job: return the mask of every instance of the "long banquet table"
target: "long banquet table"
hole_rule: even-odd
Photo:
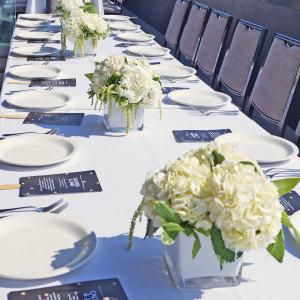
[[[54,66],[60,66],[64,69],[61,78],[77,78],[77,86],[73,88],[55,88],[74,95],[74,100],[71,106],[63,109],[69,112],[85,112],[85,118],[82,126],[59,126],[59,133],[75,141],[79,147],[77,155],[65,163],[43,168],[22,168],[0,163],[0,184],[17,183],[20,176],[51,174],[95,169],[103,189],[102,193],[63,195],[64,199],[69,202],[69,208],[62,213],[88,225],[97,234],[99,243],[95,254],[87,264],[69,274],[47,280],[19,281],[0,279],[0,299],[6,299],[7,293],[12,290],[26,289],[96,279],[118,277],[130,299],[136,300],[157,299],[171,300],[196,299],[264,299],[299,299],[298,285],[300,264],[300,248],[289,234],[286,235],[286,251],[283,264],[279,264],[264,250],[244,254],[243,280],[239,286],[206,290],[183,291],[177,290],[167,274],[164,259],[164,247],[157,238],[143,240],[145,223],[137,224],[133,250],[126,250],[130,219],[141,200],[139,192],[147,172],[157,170],[187,150],[202,146],[197,143],[175,143],[171,130],[180,129],[208,129],[229,128],[234,132],[267,134],[264,130],[242,113],[235,116],[214,115],[206,117],[202,116],[196,111],[168,103],[165,98],[162,107],[162,120],[157,108],[145,110],[144,130],[140,132],[132,132],[127,136],[117,137],[106,134],[103,128],[102,112],[96,111],[92,108],[86,92],[88,88],[88,80],[82,75],[93,71],[94,57],[82,58],[69,58],[63,62],[50,62]],[[28,205],[46,205],[60,196],[44,196],[20,198],[17,190],[1,191],[1,208]],[[31,89],[24,85],[7,84],[13,80],[7,73],[10,66],[27,63],[26,59],[9,55],[1,96],[1,114],[17,111],[5,104],[6,94],[11,91]],[[49,126],[24,125],[21,120],[0,119],[0,133],[23,131],[45,132]],[[122,53],[126,48],[111,35],[105,40],[100,42],[97,52],[97,60],[101,60],[109,55]],[[171,83],[163,82],[165,86],[180,86],[185,87],[200,86],[209,89],[203,82],[193,83],[181,82]],[[296,157],[282,166],[300,167],[300,160]],[[12,38],[11,48],[27,44]],[[180,63],[175,60],[160,59],[161,64]],[[14,37],[20,28],[15,27]],[[1,265],[1,245],[0,247],[0,267]]]

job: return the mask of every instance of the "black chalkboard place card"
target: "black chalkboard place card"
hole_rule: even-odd
[[[161,62],[150,62],[150,65],[157,65],[161,64]]]
[[[36,80],[32,80],[29,85],[29,87],[75,87],[76,85],[76,79],[74,78],[70,78],[72,79],[65,79],[47,80],[40,79]]]
[[[26,124],[35,124],[56,125],[70,125],[79,126],[81,125],[84,118],[84,113],[52,113],[34,112],[30,112],[25,119],[23,123]]]
[[[280,201],[288,215],[292,215],[293,214],[297,211],[300,210],[300,195],[295,191],[293,190],[291,191],[285,195],[280,197]]]
[[[44,43],[51,44],[59,44],[60,42],[60,40],[55,40],[41,39],[37,40],[39,39],[34,40],[30,39],[26,41],[28,42],[26,43],[39,43],[46,44]]]
[[[68,300],[72,299],[77,300],[105,300],[103,299],[112,300],[129,300],[120,282],[116,277],[111,279],[95,280],[91,281],[81,282],[61,285],[57,286],[27,290],[13,291],[8,294],[8,300],[48,300],[53,299]]]
[[[90,171],[86,171],[71,173],[64,173],[60,174],[46,175],[27,177],[23,177],[19,179],[19,183],[20,187],[19,196],[22,197],[27,197],[37,195],[62,194],[76,193],[80,193],[101,192],[102,188],[99,181],[95,171],[91,169]]]
[[[36,56],[38,57],[34,56],[28,56],[27,59],[27,61],[65,61],[66,59],[66,57],[64,56]]]
[[[189,142],[210,142],[212,141],[219,136],[228,133],[229,133],[233,132],[229,129],[215,129],[213,130],[173,130],[172,132],[176,141],[176,142],[180,143]]]

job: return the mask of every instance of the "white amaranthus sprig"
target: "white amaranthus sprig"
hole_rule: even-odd
[[[89,93],[90,98],[95,99],[95,101],[92,100],[92,106],[101,108],[104,104],[108,106],[109,114],[111,113],[112,103],[115,102],[117,108],[123,111],[126,115],[127,124],[126,129],[126,133],[128,133],[131,127],[131,119],[137,111],[140,106],[147,107],[153,107],[156,103],[160,107],[162,96],[162,88],[159,76],[152,70],[149,62],[145,59],[134,59],[124,55],[114,55],[109,57],[101,62],[97,63],[95,68],[94,73],[86,74],[87,78],[91,81]]]
[[[192,256],[195,257],[201,246],[198,234],[203,234],[211,239],[214,251],[220,262],[221,269],[224,263],[233,261],[245,251],[266,248],[275,259],[282,263],[284,252],[284,237],[282,229],[282,223],[290,228],[294,233],[298,242],[300,242],[299,234],[291,223],[279,200],[280,196],[286,194],[299,182],[300,178],[292,178],[269,182],[256,161],[236,151],[232,145],[227,144],[219,146],[213,143],[205,147],[188,152],[155,174],[149,174],[142,188],[141,192],[143,199],[137,214],[132,218],[129,240],[129,248],[132,243],[133,233],[137,217],[142,212],[146,215],[148,222],[146,236],[151,236],[158,228],[162,228],[162,242],[168,245],[173,243],[180,232],[195,238]]]

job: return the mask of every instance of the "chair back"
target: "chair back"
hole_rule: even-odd
[[[195,64],[198,70],[198,75],[206,82],[211,85],[213,84],[215,72],[217,70],[217,66],[220,55],[223,49],[224,42],[227,36],[229,27],[231,25],[232,17],[224,13],[217,10],[213,10],[210,15],[202,37],[200,41],[199,46],[197,53],[195,57]]]
[[[186,17],[190,3],[190,1],[188,0],[177,0],[174,7],[168,26],[165,36],[165,44],[173,48],[176,48],[181,35],[184,23],[186,19]]]
[[[195,56],[198,44],[203,32],[204,28],[206,24],[209,10],[208,6],[201,4],[197,2],[192,2],[191,10],[186,23],[183,30],[179,44],[178,57],[184,56],[184,58],[188,60],[193,61]]]
[[[267,30],[260,26],[240,19],[237,23],[231,43],[224,57],[220,71],[217,78],[216,89],[223,92],[228,93],[232,96],[233,100],[239,107],[243,108],[244,102],[244,98],[248,84],[255,66],[261,53]]]
[[[287,116],[299,77],[300,73],[300,41],[278,34],[276,34],[270,48],[264,63],[257,77],[247,104],[247,112],[259,123],[263,123],[262,125],[268,130],[266,123],[275,128],[277,132],[271,132],[274,134],[278,134],[282,135],[286,126]]]

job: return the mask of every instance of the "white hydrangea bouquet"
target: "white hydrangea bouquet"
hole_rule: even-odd
[[[234,262],[246,251],[264,248],[279,262],[283,261],[285,248],[282,224],[290,228],[299,243],[300,236],[290,221],[280,202],[279,197],[289,192],[300,181],[299,177],[274,181],[268,181],[259,165],[248,157],[234,150],[232,145],[226,144],[219,146],[213,143],[204,147],[188,152],[158,172],[148,176],[142,188],[141,192],[143,199],[132,220],[129,237],[129,248],[131,248],[136,220],[144,214],[148,219],[146,235],[151,237],[158,228],[162,228],[161,239],[164,244],[171,245],[175,242],[179,235],[183,234],[194,239],[191,256],[195,258],[201,247],[199,236],[206,236],[210,241],[221,270],[228,263]]]
[[[92,104],[96,108],[100,109],[106,105],[108,109],[107,119],[108,123],[115,111],[121,111],[125,118],[124,128],[127,134],[131,128],[138,111],[141,108],[154,106],[156,103],[160,107],[162,96],[162,87],[159,76],[152,70],[149,62],[145,59],[134,59],[124,55],[114,55],[96,64],[94,73],[86,74],[86,77],[91,81],[90,88],[88,92],[89,96],[92,100]]]
[[[97,14],[98,12],[97,11],[94,3],[88,0],[57,0],[56,6],[56,10],[57,12],[63,20],[66,20],[70,15],[73,11],[81,10],[85,12],[93,13]]]

